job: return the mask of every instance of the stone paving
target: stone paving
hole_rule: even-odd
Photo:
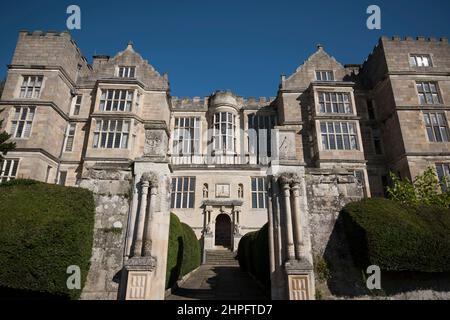
[[[192,274],[190,278],[185,281],[167,300],[266,300],[268,299],[260,288],[251,277],[237,266],[202,265],[199,269]]]

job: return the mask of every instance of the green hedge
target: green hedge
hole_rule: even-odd
[[[81,283],[83,288],[88,271],[92,248],[95,207],[93,195],[90,191],[79,188],[72,188],[55,185],[51,185],[29,180],[18,180],[0,184],[0,295],[16,293],[18,297],[54,297],[76,299],[80,296],[81,290],[68,290],[66,283],[70,274],[66,273],[68,267],[72,265],[80,266],[81,272]]]
[[[440,272],[450,272],[450,210],[436,207],[428,207],[412,208],[390,200],[382,199],[366,199],[359,202],[348,204],[342,211],[344,226],[354,260],[359,267],[365,268],[369,265],[378,265],[382,270],[389,271]]]
[[[181,277],[185,275],[199,267],[201,263],[201,251],[200,244],[197,238],[193,229],[186,224],[182,223],[181,225],[183,230],[183,257],[181,269]]]
[[[201,251],[199,242],[193,230],[187,224],[182,224],[177,216],[172,213],[170,217],[169,243],[168,248],[166,279],[166,288],[172,288],[180,278],[198,267],[201,262]]]
[[[249,233],[242,237],[239,243],[238,250],[238,260],[241,268],[246,271],[252,274],[257,280],[261,282],[267,290],[270,290],[270,262],[268,238],[268,224],[266,224],[258,231]]]

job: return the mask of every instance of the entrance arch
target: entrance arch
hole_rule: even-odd
[[[221,214],[216,218],[215,229],[215,245],[218,246],[222,246],[227,248],[231,248],[232,246],[232,225],[231,218],[226,214]]]

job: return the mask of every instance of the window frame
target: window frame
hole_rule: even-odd
[[[67,180],[68,172],[67,170],[64,170],[60,171],[58,175],[58,179],[57,184],[62,186],[66,186]],[[64,177],[63,181],[62,179],[61,181],[62,177]]]
[[[64,146],[64,151],[65,153],[69,152],[73,152],[75,140],[77,125],[77,123],[69,123],[66,130]],[[71,147],[70,150],[67,149],[69,140],[70,138],[72,139],[71,143]],[[71,134],[72,127],[73,125],[73,134]]]
[[[213,114],[213,146],[215,151],[223,151],[236,152],[236,114],[226,111],[221,111]],[[225,147],[224,144],[224,138],[225,140]],[[225,114],[225,120],[223,119]],[[231,121],[229,120],[231,115]]]
[[[446,162],[441,162],[443,163],[435,163],[435,166],[436,174],[438,178],[440,185],[441,183],[441,188],[443,192],[446,192],[450,186],[450,163]],[[447,185],[444,185],[442,180],[446,175],[448,178]],[[440,176],[440,170],[437,168],[440,168],[443,174],[444,175]]]
[[[181,177],[172,177],[171,190],[171,201],[170,205],[171,209],[194,209],[195,207],[196,185],[197,181],[195,176],[183,176]]]
[[[439,85],[437,81],[415,81],[416,88],[419,104],[420,105],[441,105],[443,102],[441,94],[440,95]],[[435,89],[435,92],[431,89],[431,85],[433,85]],[[431,95],[431,102],[429,102],[429,95]],[[426,86],[428,86],[429,90],[430,91],[426,91]],[[435,97],[437,98],[437,102],[435,102]],[[419,85],[421,89],[419,91]]]
[[[127,79],[131,79],[136,78],[136,66],[118,66],[118,73],[117,73],[119,78]]]
[[[9,181],[17,179],[20,163],[20,159],[11,159],[7,158],[9,159],[1,159],[0,162],[0,184],[4,182],[9,182]],[[5,174],[8,162],[11,162],[9,166],[9,169],[7,174]]]
[[[372,141],[375,155],[384,155],[384,149],[383,145],[382,140],[381,130],[377,128],[378,129],[373,129],[372,127],[371,131]],[[379,153],[377,149],[377,145],[376,141],[380,142],[379,143]]]
[[[277,115],[273,114],[266,114],[250,113],[247,114],[248,128],[247,136],[248,142],[248,150],[249,154],[258,156],[258,164],[265,157],[272,157],[272,132],[277,124]],[[263,135],[262,134],[265,129],[267,134]],[[261,139],[263,138],[267,139],[266,143]],[[266,150],[266,154],[262,153]]]
[[[319,121],[319,126],[321,149],[323,151],[348,151],[352,152],[357,151],[361,151],[361,142],[359,137],[358,126],[355,121],[335,121],[326,120],[322,121]],[[352,137],[354,137],[354,141],[357,147],[352,148]],[[346,143],[347,141],[344,137],[348,136],[348,144],[351,148],[346,148]],[[336,124],[338,124],[340,132],[336,132]],[[324,142],[324,135],[328,139],[326,145]],[[345,132],[344,128],[344,124],[347,125],[347,132]],[[333,136],[333,143],[334,147],[332,149],[331,138]],[[343,149],[338,148],[341,142],[342,143]],[[323,132],[323,124],[326,128],[326,132]],[[338,136],[341,136],[341,141],[338,141]],[[332,125],[333,132],[330,129],[330,125]],[[353,132],[351,132],[351,128],[353,128]]]
[[[268,209],[268,182],[266,177],[251,177],[251,201],[252,209]],[[260,187],[261,185],[261,180],[262,182],[262,191]]]
[[[93,134],[93,140],[92,147],[93,149],[114,150],[129,150],[132,134],[132,129],[133,123],[132,119],[121,118],[123,119],[95,118],[95,124]],[[120,135],[120,146],[116,148],[116,140],[119,133]],[[127,146],[123,147],[123,142],[124,136],[127,136],[126,145]],[[125,123],[128,123],[128,131],[123,131]],[[121,131],[117,131],[119,122],[120,123]],[[112,128],[112,122],[115,122],[113,131]],[[105,122],[109,122],[106,128],[105,130]],[[111,144],[110,143],[111,135],[113,136]]]
[[[136,89],[107,89],[101,89],[100,92],[99,106],[98,109],[101,112],[133,112],[136,94]],[[112,92],[112,97],[110,97],[110,92]],[[131,94],[131,99],[129,98],[129,94]],[[123,97],[123,93],[125,93],[125,97]],[[121,106],[123,102],[123,107]],[[119,95],[117,98],[117,94]]]
[[[177,116],[174,120],[174,129],[172,141],[172,154],[178,156],[193,155],[197,155],[201,154],[201,118],[197,116]],[[188,134],[187,138],[184,134]]]
[[[11,110],[13,110],[13,114],[11,118],[11,124],[9,132],[11,136],[11,139],[20,139],[24,140],[28,139],[32,136],[34,119],[35,119],[37,112],[37,106],[16,106]],[[23,119],[23,115],[24,109],[28,109],[25,115],[25,119]],[[22,129],[20,136],[17,136],[20,127]],[[20,110],[18,118],[16,118],[18,108]],[[25,134],[27,131],[27,125],[29,125],[28,133],[27,137]],[[32,118],[29,120],[29,114],[32,114]],[[22,127],[19,126],[23,123]],[[31,109],[33,112],[31,113]]]
[[[72,116],[79,116],[80,114],[82,104],[83,100],[83,95],[81,94],[77,94],[73,99],[73,103],[71,113]],[[78,103],[78,98],[80,98],[80,100]]]
[[[22,82],[19,87],[19,98],[28,100],[35,99],[40,99],[43,90],[45,77],[42,75],[22,75],[22,79],[21,77]],[[40,85],[36,87],[37,80],[40,80]],[[33,78],[33,86],[30,86],[31,81]],[[28,97],[28,94],[31,90],[31,95],[32,96]],[[24,80],[28,79],[28,81]]]
[[[317,92],[319,111],[320,114],[348,115],[354,115],[354,110],[352,100],[352,96],[350,92],[338,92],[332,91],[318,90]],[[345,112],[340,112],[340,108],[341,104],[343,109],[341,109]],[[347,96],[348,101],[345,100]]]
[[[334,70],[315,70],[315,79],[316,81],[329,82],[335,81],[335,77]],[[323,79],[323,75],[325,74],[326,75],[326,79]],[[331,79],[328,78],[330,78],[329,76],[331,75]],[[319,76],[320,74],[320,78],[319,80]]]
[[[442,112],[436,111],[423,111],[423,120],[425,125],[426,133],[427,138],[429,143],[446,143],[450,142],[450,134],[446,114],[443,110]],[[434,122],[432,116],[434,115],[437,123],[432,123]],[[443,125],[440,124],[440,117],[438,116],[442,116],[442,121]],[[439,134],[440,140],[438,138],[436,131],[437,128]],[[446,139],[444,139],[443,131],[444,129]],[[430,139],[430,133],[431,132],[432,136]],[[427,119],[428,116],[428,121]]]
[[[434,66],[431,55],[429,54],[418,54],[412,53],[414,54],[409,54],[409,63],[411,67],[420,68],[429,68]],[[428,66],[423,65],[419,65],[418,60],[419,62],[418,58],[422,59],[422,62],[424,57],[426,57],[428,61]],[[411,62],[414,61],[414,63]]]

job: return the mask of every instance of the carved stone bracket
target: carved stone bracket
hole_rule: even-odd
[[[281,174],[278,181],[279,181],[281,185],[288,185],[292,187],[300,184],[301,183],[301,179],[297,173],[288,172],[284,172],[286,173]]]
[[[142,183],[147,182],[153,187],[158,187],[159,180],[157,174],[153,172],[147,172],[142,175],[141,180]]]

